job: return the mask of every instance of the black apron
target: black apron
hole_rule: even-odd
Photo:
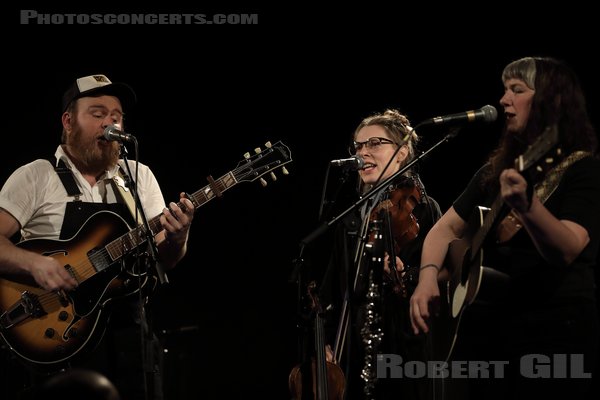
[[[140,298],[136,293],[123,299],[118,299],[111,302],[110,319],[103,337],[98,346],[86,360],[76,361],[72,366],[92,369],[106,375],[117,387],[124,399],[144,399],[144,384],[146,380],[151,399],[162,399],[162,350],[158,338],[152,333],[149,319],[143,309],[146,300],[144,295],[140,305]],[[79,200],[81,194],[71,170],[65,167],[64,161],[60,160],[55,169],[72,201],[67,202],[59,239],[66,240],[73,238],[90,218],[98,213],[111,212],[121,217],[130,229],[135,226],[134,219],[126,205],[122,203],[102,203],[86,202]]]

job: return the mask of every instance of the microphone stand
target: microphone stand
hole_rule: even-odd
[[[160,350],[154,349],[154,343],[152,330],[150,326],[151,321],[147,318],[142,291],[141,285],[139,291],[139,308],[141,349],[143,372],[143,379],[145,398],[148,399],[154,397],[158,377],[155,375],[160,372],[160,367],[154,365],[155,353]],[[132,191],[135,202],[136,210],[136,224],[138,215],[140,216],[144,227],[144,231],[152,262],[159,280],[161,284],[167,284],[168,280],[163,267],[158,258],[158,250],[149,223],[142,206],[137,190],[137,180],[132,179],[134,178],[129,165],[127,156],[128,152],[125,146],[121,140],[120,145],[120,152],[127,171],[126,186]],[[136,138],[132,136],[134,144],[136,157],[139,153],[138,150],[138,143]],[[136,262],[141,273],[140,259],[137,257]]]
[[[298,257],[292,261],[294,267],[288,279],[289,283],[299,282],[299,274],[304,262],[303,255],[305,248],[308,243],[303,240],[300,245],[300,249]],[[328,205],[333,202],[326,199],[326,193],[330,171],[330,163],[327,168],[326,175],[323,186],[322,191],[318,216],[318,220],[321,221],[326,213],[324,211],[326,204]],[[341,177],[340,182],[334,194],[334,198],[336,198],[343,185],[348,179],[348,170],[344,170]]]
[[[297,308],[296,313],[298,319],[297,328],[303,328],[301,320],[302,312],[302,299],[305,294],[303,291],[305,278],[300,274],[305,268],[305,261],[303,257],[306,245],[301,242],[298,256],[292,262],[293,267],[288,282],[296,285]],[[331,167],[331,164],[328,164],[322,191],[318,217],[320,222],[329,211],[330,207],[325,211],[325,207],[334,202],[328,200],[326,195]],[[298,337],[298,359],[305,360],[308,356],[306,355],[307,349],[305,348],[303,336],[301,333]],[[349,175],[349,171],[345,169],[341,172],[343,174],[335,191],[333,198],[336,198],[344,184],[348,179]]]
[[[153,264],[154,264],[156,273],[161,284],[169,283],[163,267],[158,258],[158,250],[146,216],[137,192],[137,181],[133,180],[133,175],[129,166],[127,155],[128,153],[124,144],[120,141],[121,156],[124,162],[127,172],[129,178],[129,182],[126,182],[128,188],[132,191],[134,200],[135,200],[136,210],[140,217],[144,226],[144,234],[145,234]],[[136,150],[136,154],[138,154],[137,147],[138,149],[138,143],[134,136],[133,139]]]
[[[333,201],[328,200],[326,194],[331,167],[331,163],[328,163],[327,169],[323,186],[318,217],[318,221],[321,221],[327,213],[324,212],[325,207],[330,205]],[[349,170],[344,167],[341,173],[342,175],[340,179],[336,189],[333,195],[333,199],[336,199],[342,187],[343,187],[349,176]]]

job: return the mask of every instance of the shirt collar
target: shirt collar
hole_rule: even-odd
[[[59,160],[62,160],[69,169],[79,172],[79,171],[70,159],[63,147],[63,145],[59,145],[55,153],[56,161],[55,166],[59,166],[58,165]],[[104,176],[107,179],[112,179],[117,173],[119,168],[118,164],[109,170],[105,171]],[[119,164],[121,161],[119,159]]]

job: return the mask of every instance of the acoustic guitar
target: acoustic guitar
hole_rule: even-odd
[[[434,341],[437,348],[435,352],[441,361],[448,361],[455,345],[461,318],[465,309],[479,297],[483,296],[490,299],[497,298],[499,292],[506,288],[509,280],[507,275],[495,269],[483,266],[484,256],[482,247],[492,227],[505,207],[502,197],[499,193],[490,207],[478,207],[471,220],[465,236],[450,243],[444,263],[450,274],[449,280],[440,283],[440,292],[441,304],[439,316],[433,328],[436,332]],[[532,188],[533,177],[556,163],[561,154],[561,150],[556,147],[558,140],[558,133],[556,125],[545,129],[543,133],[530,145],[526,151],[515,160],[515,168],[522,174],[527,173],[528,183]]]

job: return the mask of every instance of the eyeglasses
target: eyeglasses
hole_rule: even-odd
[[[353,141],[350,145],[348,149],[350,154],[353,155],[357,152],[361,150],[365,145],[367,149],[374,151],[378,150],[382,144],[395,144],[395,142],[389,139],[381,137],[372,137],[365,141],[361,142]]]

